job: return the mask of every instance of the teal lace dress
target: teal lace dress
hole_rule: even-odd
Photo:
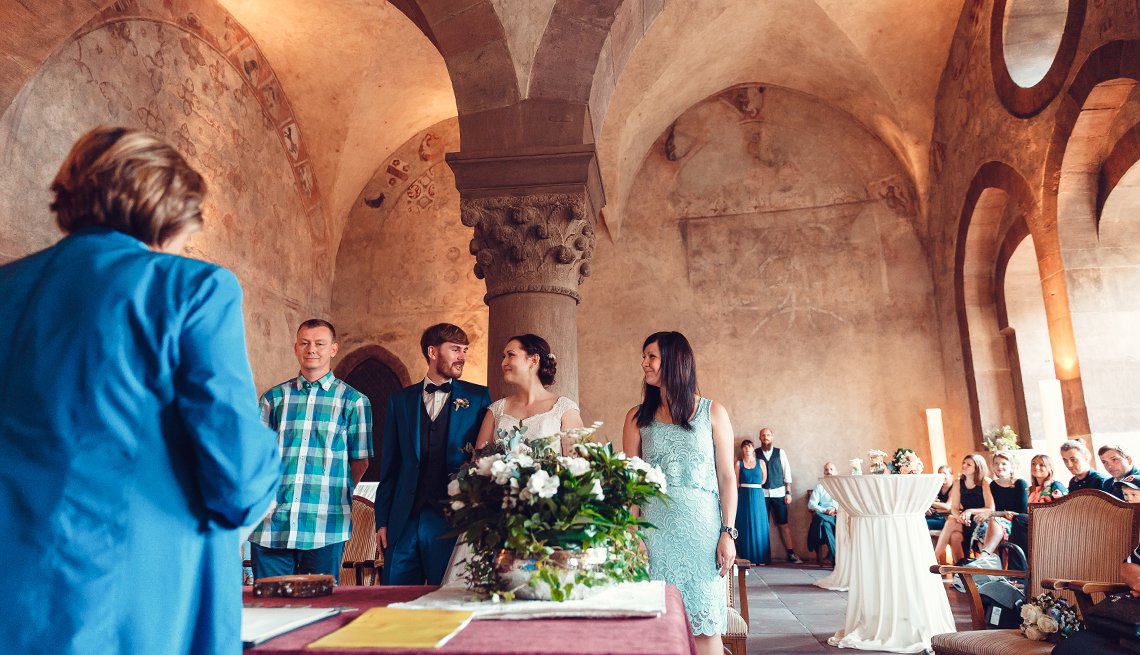
[[[642,456],[647,463],[660,467],[666,476],[669,503],[653,500],[644,506],[644,517],[657,528],[647,531],[646,538],[651,578],[673,584],[680,590],[694,635],[720,635],[727,630],[726,581],[718,574],[716,555],[721,523],[721,511],[717,484],[710,414],[710,400],[701,397],[690,430],[656,421],[640,429]]]

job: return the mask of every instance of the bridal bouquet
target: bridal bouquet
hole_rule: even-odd
[[[1048,640],[1055,643],[1059,638],[1067,638],[1084,627],[1075,610],[1063,599],[1055,598],[1047,591],[1024,603],[1021,608],[1022,625],[1020,629],[1028,639],[1038,641]]]
[[[890,464],[890,468],[893,473],[900,474],[921,474],[924,469],[924,465],[913,449],[905,448],[898,448]]]
[[[473,460],[463,466],[449,486],[450,520],[471,550],[464,564],[468,584],[474,590],[493,599],[544,598],[563,600],[580,595],[585,588],[614,582],[647,580],[647,559],[639,549],[639,530],[654,527],[633,514],[633,508],[653,498],[665,498],[666,486],[664,472],[636,457],[628,458],[609,443],[591,440],[599,424],[527,443],[523,439],[525,428],[499,432],[499,439],[473,454]],[[560,445],[565,437],[573,442],[571,454],[563,457]]]

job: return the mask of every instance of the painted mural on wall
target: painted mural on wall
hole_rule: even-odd
[[[219,6],[198,2],[203,11],[185,13],[175,20],[169,14],[191,3],[163,3],[158,9],[120,2],[109,10],[136,17],[91,25],[57,51],[30,81],[0,122],[0,158],[6,172],[0,183],[0,256],[9,260],[53,243],[61,237],[48,210],[50,180],[74,140],[93,125],[112,124],[144,128],[169,140],[207,178],[208,194],[204,205],[205,229],[191,241],[191,255],[226,266],[238,274],[244,288],[250,354],[259,388],[267,386],[296,372],[290,346],[297,322],[312,315],[322,315],[328,289],[320,281],[329,278],[323,222],[315,183],[305,184],[304,143],[269,68],[247,36]],[[138,18],[147,11],[163,15],[164,20]],[[218,51],[218,44],[228,47],[229,54]]]
[[[459,220],[459,198],[453,175],[443,158],[446,151],[459,149],[458,120],[449,118],[410,138],[385,161],[366,185],[349,216],[336,262],[332,307],[333,318],[343,332],[342,353],[370,345],[381,345],[401,360],[415,380],[425,368],[418,341],[423,328],[443,320],[462,326],[473,342],[463,378],[485,384],[487,367],[487,306],[483,303],[486,285],[473,275],[474,257],[469,250],[472,233]]]
[[[849,116],[810,97],[778,88],[740,87],[696,104],[663,133],[638,173],[620,240],[599,242],[593,276],[580,289],[583,299],[579,309],[581,402],[585,419],[606,421],[611,437],[619,438],[623,414],[640,400],[640,342],[656,330],[681,330],[690,340],[696,352],[701,393],[727,406],[737,438],[754,437],[761,427],[773,427],[779,445],[787,448],[797,474],[811,487],[827,456],[843,461],[870,447],[893,448],[906,444],[927,456],[924,408],[942,405],[944,384],[930,269],[915,224],[915,204],[907,176],[885,145]]]

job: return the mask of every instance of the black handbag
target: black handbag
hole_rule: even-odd
[[[1120,639],[1128,641],[1140,641],[1140,598],[1134,597],[1128,593],[1110,595],[1090,609],[1084,617],[1087,628],[1090,632],[1107,637]]]

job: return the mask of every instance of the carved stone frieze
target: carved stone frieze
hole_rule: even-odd
[[[463,224],[474,229],[474,237],[470,243],[470,251],[476,258],[475,275],[487,283],[486,301],[505,294],[525,292],[559,293],[580,300],[576,287],[590,274],[591,260],[596,242],[595,221],[585,192],[466,198],[461,199],[461,219]]]

